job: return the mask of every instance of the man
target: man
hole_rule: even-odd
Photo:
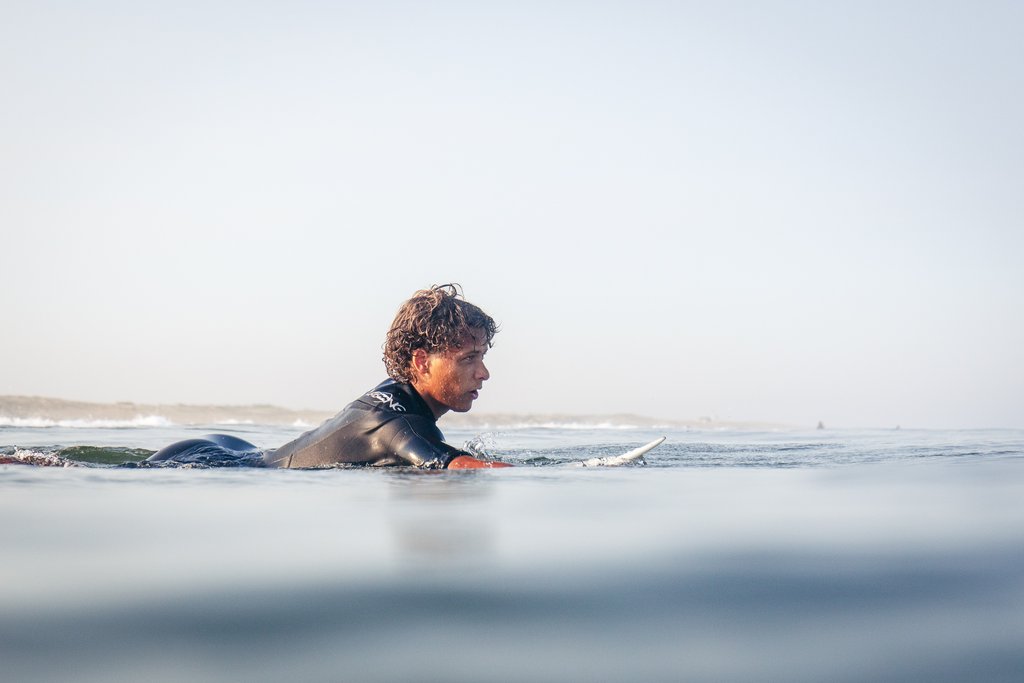
[[[418,291],[400,308],[386,337],[384,359],[390,378],[351,403],[336,416],[280,448],[261,455],[257,447],[237,437],[215,434],[171,444],[148,458],[148,462],[196,463],[210,465],[257,463],[279,468],[315,468],[346,464],[383,466],[404,465],[435,469],[511,467],[507,464],[481,460],[444,442],[435,420],[450,410],[468,412],[489,374],[483,360],[498,329],[493,319],[476,306],[464,300],[455,285],[448,284]]]
[[[348,405],[338,415],[264,457],[267,467],[300,468],[322,467],[345,463],[367,465],[406,465],[435,469],[510,467],[506,463],[483,461],[445,443],[435,421],[449,411],[468,412],[489,375],[483,360],[498,329],[493,319],[476,306],[464,300],[454,284],[418,291],[401,306],[388,332],[383,356],[390,378]]]

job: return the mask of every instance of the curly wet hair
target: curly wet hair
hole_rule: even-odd
[[[413,353],[418,349],[425,349],[428,353],[440,352],[459,347],[462,336],[468,328],[477,328],[484,331],[487,346],[491,348],[493,338],[499,329],[494,320],[479,308],[464,299],[459,284],[449,283],[418,291],[400,307],[392,323],[383,346],[383,359],[390,377],[401,382],[411,382],[410,371]]]

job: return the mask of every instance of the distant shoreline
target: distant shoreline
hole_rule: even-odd
[[[99,403],[33,396],[12,396],[0,396],[0,426],[77,422],[119,422],[157,421],[182,425],[253,424],[313,427],[333,416],[338,411],[316,410],[296,410],[265,404],[242,405],[154,404],[126,402]],[[644,429],[650,428],[760,430],[765,429],[792,429],[792,425],[770,423],[723,421],[706,418],[687,420],[669,420],[629,414],[499,413],[472,413],[451,413],[441,418],[441,426],[452,428],[520,428],[531,427]]]

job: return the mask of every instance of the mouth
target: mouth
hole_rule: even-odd
[[[476,400],[479,396],[479,391],[477,390],[472,390],[469,395],[474,400]]]

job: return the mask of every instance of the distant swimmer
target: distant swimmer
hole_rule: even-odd
[[[278,449],[263,454],[263,465],[276,468],[321,468],[344,464],[376,466],[401,465],[432,469],[457,469],[511,467],[505,463],[483,460],[445,443],[436,421],[448,411],[469,412],[489,374],[483,360],[498,329],[495,321],[478,307],[464,300],[457,285],[448,284],[417,291],[398,311],[387,334],[383,359],[390,377],[352,402],[334,417]],[[212,434],[200,444],[184,442],[167,446],[148,460],[180,462],[179,455],[198,449],[207,455],[218,445]],[[241,444],[233,444],[235,454],[249,454]]]

